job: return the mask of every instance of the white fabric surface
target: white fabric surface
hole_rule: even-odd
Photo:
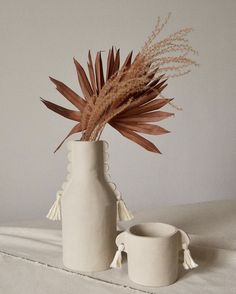
[[[39,294],[43,293],[58,294],[78,294],[135,293],[155,293],[166,294],[171,293],[180,294],[210,293],[219,294],[223,293],[236,294],[236,200],[227,201],[218,201],[161,208],[151,211],[136,214],[135,219],[128,223],[123,223],[123,228],[131,224],[146,221],[157,221],[172,224],[188,232],[192,240],[191,252],[198,264],[198,268],[187,272],[181,269],[179,280],[171,286],[158,288],[143,287],[128,280],[127,273],[127,265],[125,264],[122,269],[112,269],[104,272],[89,274],[74,272],[63,267],[61,256],[61,236],[60,223],[51,222],[46,220],[40,221],[29,221],[0,225],[0,294]]]

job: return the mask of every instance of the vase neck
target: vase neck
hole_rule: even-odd
[[[104,174],[104,152],[105,142],[103,141],[83,142],[85,141],[73,141],[68,143],[69,155],[69,160],[71,163],[72,174],[79,176],[83,176],[88,173],[96,175],[103,176]]]

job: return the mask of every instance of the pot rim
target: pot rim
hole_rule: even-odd
[[[158,222],[144,222],[136,224],[128,228],[126,232],[130,235],[137,238],[152,239],[158,239],[169,238],[175,235],[179,230],[174,226],[169,224]],[[144,225],[159,225],[167,227],[172,229],[172,232],[169,233],[165,235],[161,236],[150,236],[140,235],[136,234],[131,231],[134,227],[142,226]]]

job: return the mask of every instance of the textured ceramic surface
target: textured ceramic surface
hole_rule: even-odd
[[[68,167],[69,173],[68,180],[63,186],[63,193],[61,202],[62,216],[63,263],[67,267],[74,270],[89,272],[100,271],[108,269],[116,249],[115,243],[116,233],[116,196],[105,178],[104,169],[104,151],[106,147],[106,142],[102,141],[88,142],[72,141],[68,143],[69,155],[68,155],[70,163]]]
[[[186,233],[168,224],[156,223],[143,223],[131,227],[126,231],[119,234],[116,240],[117,246],[124,244],[124,250],[127,254],[128,262],[128,274],[130,279],[135,282],[147,286],[152,286],[157,287],[169,285],[175,282],[178,277],[179,257],[179,253],[182,248],[182,243],[189,244],[189,238]]]

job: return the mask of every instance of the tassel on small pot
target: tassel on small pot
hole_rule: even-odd
[[[191,255],[190,250],[189,250],[187,245],[184,242],[183,246],[184,254],[184,258],[183,267],[187,270],[192,269],[198,267],[198,264],[196,264]]]
[[[53,221],[60,220],[61,220],[61,201],[62,191],[58,191],[56,197],[56,199],[49,211],[46,217],[51,220]]]
[[[112,262],[110,266],[112,268],[121,268],[122,262],[122,251],[123,251],[125,247],[123,243],[118,246],[118,250],[117,250]]]

